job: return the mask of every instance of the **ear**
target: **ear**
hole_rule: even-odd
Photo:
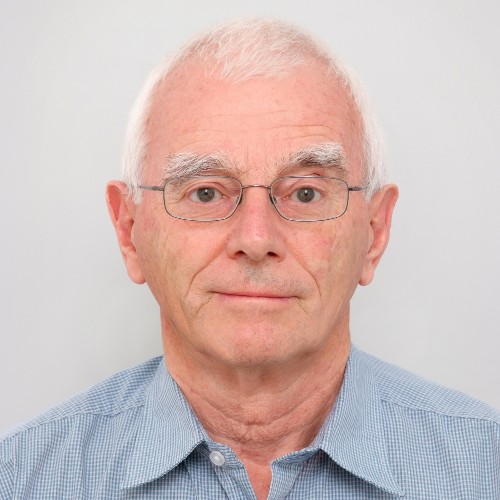
[[[136,206],[128,195],[126,185],[120,181],[112,181],[108,183],[106,193],[106,199],[109,213],[117,235],[118,242],[129,277],[136,283],[141,284],[145,282],[139,261],[138,255],[133,240],[133,234],[135,219],[135,212]]]
[[[370,246],[366,255],[363,270],[359,282],[362,285],[367,285],[372,281],[375,270],[387,246],[389,240],[392,216],[395,205],[398,198],[398,187],[392,184],[385,186],[376,193],[370,202],[369,208],[370,226]]]

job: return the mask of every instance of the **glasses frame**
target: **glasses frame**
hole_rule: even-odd
[[[208,178],[212,177],[230,179],[237,181],[240,186],[240,194],[231,212],[225,217],[206,219],[192,218],[175,215],[169,212],[167,208],[165,196],[165,188],[169,182],[166,182],[162,185],[138,185],[139,189],[154,191],[161,191],[163,194],[163,201],[165,210],[168,215],[176,219],[200,222],[212,222],[226,220],[230,218],[236,211],[243,199],[243,193],[245,189],[252,188],[263,188],[269,190],[269,198],[271,203],[274,207],[279,216],[286,220],[297,222],[314,222],[337,219],[346,213],[349,205],[349,196],[350,192],[357,192],[366,190],[369,186],[349,186],[345,180],[339,178],[324,176],[285,176],[279,177],[273,180],[270,185],[256,184],[243,185],[240,180],[234,177],[228,176],[193,175],[188,177],[197,178]],[[333,217],[327,217],[316,219],[299,219],[288,217],[282,214],[278,208],[275,200],[272,195],[272,186],[278,181],[284,179],[306,179],[309,178],[321,178],[339,181],[345,185],[347,190],[347,198],[345,208],[342,213]]]

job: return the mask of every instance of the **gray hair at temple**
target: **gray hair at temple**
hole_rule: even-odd
[[[141,183],[146,161],[148,141],[146,135],[146,126],[154,101],[155,92],[169,75],[195,56],[206,69],[207,75],[216,75],[228,81],[235,82],[243,81],[253,77],[283,77],[290,73],[290,69],[318,62],[338,80],[351,98],[361,118],[362,152],[364,175],[363,183],[369,187],[365,192],[367,200],[384,185],[386,175],[384,142],[376,120],[361,85],[352,71],[323,45],[307,33],[293,25],[275,19],[255,18],[232,21],[216,27],[194,38],[157,66],[149,75],[132,108],[126,133],[123,160],[123,179],[135,203],[140,203],[142,190],[138,188]]]

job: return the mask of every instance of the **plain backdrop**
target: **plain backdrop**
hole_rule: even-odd
[[[171,50],[197,31],[228,18],[268,14],[290,20],[312,31],[357,70],[372,100],[388,139],[390,178],[400,186],[400,198],[394,219],[391,243],[371,286],[357,289],[352,308],[352,337],[359,347],[432,380],[456,388],[500,408],[500,265],[500,57],[499,2],[491,0],[397,0],[262,1],[243,2],[216,0],[159,1],[2,0],[0,8],[0,130],[1,241],[0,250],[1,347],[0,352],[0,429],[34,415],[115,372],[161,353],[158,309],[146,286],[135,286],[126,275],[105,206],[104,191],[107,180],[120,177],[122,140],[129,109],[148,71]]]

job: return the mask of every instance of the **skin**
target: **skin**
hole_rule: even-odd
[[[147,283],[160,306],[164,350],[169,369],[212,439],[230,445],[245,466],[257,498],[267,498],[271,479],[270,463],[275,458],[308,445],[313,440],[339,392],[349,352],[349,302],[357,284],[368,285],[388,242],[392,212],[398,195],[395,185],[386,185],[368,203],[361,193],[351,193],[348,211],[338,219],[320,222],[300,223],[282,219],[271,206],[266,189],[246,189],[242,204],[229,220],[208,223],[177,220],[165,213],[160,192],[146,192],[140,205],[133,205],[120,181],[108,184],[107,202],[129,276],[137,283]],[[149,146],[144,184],[161,184],[166,156],[181,152],[212,153],[223,152],[238,170],[235,174],[244,184],[270,184],[284,166],[283,160],[292,152],[309,145],[331,142],[342,144],[346,155],[349,185],[359,185],[362,180],[358,115],[339,84],[311,63],[311,67],[298,68],[285,78],[254,78],[237,84],[206,76],[194,63],[171,74],[158,94],[148,125]],[[325,174],[321,170],[289,174]]]

